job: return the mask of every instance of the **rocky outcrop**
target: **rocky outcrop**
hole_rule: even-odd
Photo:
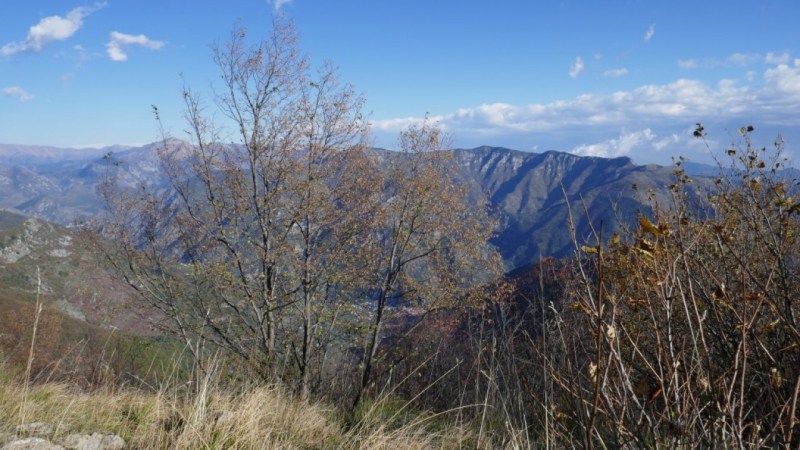
[[[56,427],[51,424],[39,422],[35,422],[18,426],[15,434],[0,433],[0,450],[123,450],[127,448],[124,439],[114,434],[104,433],[81,434],[77,433],[69,434],[62,438],[58,438],[55,434]],[[61,430],[65,428],[62,423]]]
[[[46,439],[40,438],[33,437],[29,438],[17,439],[3,446],[1,450],[64,450],[66,449],[62,446],[54,444]]]

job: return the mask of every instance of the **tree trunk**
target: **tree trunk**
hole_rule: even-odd
[[[364,358],[364,365],[361,382],[356,394],[353,405],[353,409],[357,408],[362,398],[364,391],[370,383],[371,373],[374,360],[377,353],[379,343],[379,339],[383,318],[384,309],[391,285],[390,276],[387,276],[387,279],[380,293],[378,301],[378,307],[376,313],[375,320],[372,326],[372,331],[370,341],[369,349]]]

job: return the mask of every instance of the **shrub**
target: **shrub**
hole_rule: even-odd
[[[550,404],[552,436],[565,441],[582,440],[585,446],[642,447],[796,447],[800,441],[797,428],[797,406],[800,389],[800,332],[796,318],[800,311],[800,246],[798,241],[800,204],[792,198],[797,183],[784,177],[780,140],[772,150],[756,147],[751,140],[752,127],[744,127],[740,143],[727,151],[731,167],[721,167],[716,191],[708,195],[709,210],[697,210],[685,192],[690,181],[677,160],[671,205],[655,205],[655,217],[640,217],[638,227],[599,245],[575,247],[580,254],[572,290],[567,288],[567,304],[542,332],[550,347],[544,348],[542,339],[531,340],[540,363],[554,382],[549,390],[542,385],[532,392],[540,405]]]

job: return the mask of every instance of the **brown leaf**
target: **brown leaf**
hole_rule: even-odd
[[[658,398],[662,394],[663,390],[662,391],[662,386],[658,385],[652,389],[648,395],[648,402],[651,402]]]
[[[641,227],[644,232],[652,234],[656,236],[660,236],[664,233],[648,219],[645,217],[639,217],[639,223]]]

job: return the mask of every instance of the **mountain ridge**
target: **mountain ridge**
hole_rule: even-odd
[[[79,161],[87,159],[99,157],[109,152],[119,152],[136,147],[134,146],[118,144],[100,147],[65,147],[34,145],[12,144],[4,144],[0,143],[0,164],[15,164],[24,163],[43,164],[56,163],[64,161]]]
[[[530,153],[486,146],[468,150],[456,150],[455,156],[462,171],[460,178],[488,196],[495,218],[501,222],[493,242],[500,251],[509,271],[531,263],[541,256],[564,256],[574,250],[574,243],[568,228],[570,212],[575,226],[575,237],[580,243],[591,242],[591,225],[606,227],[603,231],[608,237],[621,224],[632,224],[639,214],[651,214],[651,199],[665,205],[670,197],[669,186],[675,182],[674,168],[670,167],[637,165],[628,157],[609,158],[586,157],[560,152]],[[700,177],[691,189],[698,192],[711,188],[711,178]]]
[[[454,150],[452,159],[456,180],[468,186],[473,196],[487,198],[492,215],[500,223],[493,243],[498,247],[509,271],[527,264],[542,256],[565,256],[575,247],[567,225],[570,211],[575,222],[576,238],[581,241],[588,239],[590,224],[603,224],[609,234],[618,222],[632,222],[637,214],[650,212],[650,198],[665,203],[669,197],[668,185],[674,182],[673,168],[653,165],[637,165],[628,157],[607,158],[577,155],[551,150],[539,154],[501,147],[481,146],[475,148]],[[161,143],[156,142],[138,147],[105,147],[81,159],[54,160],[51,156],[58,153],[50,150],[47,158],[33,158],[25,162],[10,163],[3,160],[0,144],[0,207],[65,225],[87,219],[101,212],[103,208],[97,185],[112,166],[130,188],[142,182],[154,185],[165,182],[157,161],[156,150]],[[699,177],[700,181],[691,188],[702,190],[710,185],[710,178]],[[401,153],[375,148],[374,153],[402,157]],[[27,146],[25,151],[34,151],[39,147]]]

